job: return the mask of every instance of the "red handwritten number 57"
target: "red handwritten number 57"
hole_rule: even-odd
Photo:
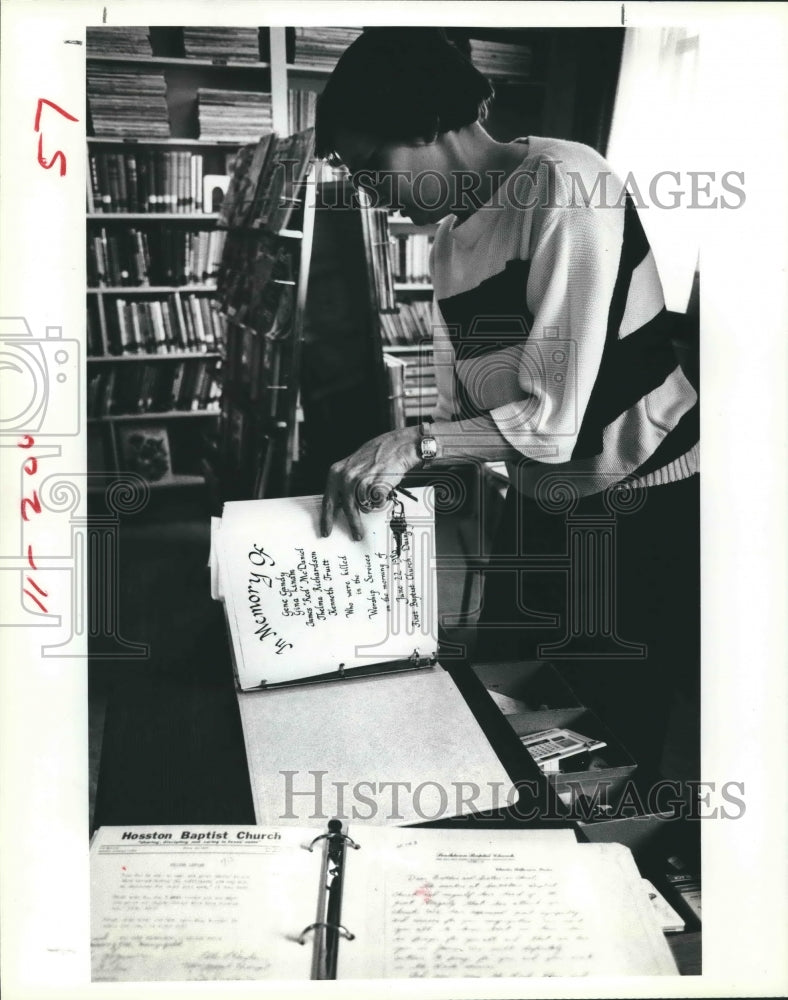
[[[59,159],[59,172],[61,177],[65,175],[67,167],[65,154],[60,150],[56,151],[48,163],[43,152],[43,134],[40,134],[38,144],[38,162],[44,169],[51,169]],[[47,99],[39,98],[35,117],[34,130],[40,132],[40,122],[43,105],[47,105],[72,122],[78,122],[77,118]]]

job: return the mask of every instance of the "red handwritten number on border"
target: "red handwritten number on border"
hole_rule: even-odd
[[[45,169],[50,169],[59,161],[59,172],[61,177],[66,174],[67,165],[65,154],[60,150],[56,151],[48,163],[45,157],[43,150],[43,134],[40,134],[38,144],[38,163]],[[40,122],[43,106],[47,105],[72,122],[77,122],[78,119],[54,103],[44,98],[39,98],[35,117],[34,128],[35,133],[40,131]]]
[[[40,514],[42,507],[37,493],[34,489],[32,499],[23,496],[20,506],[22,521],[29,521],[27,507],[32,508],[33,514]],[[33,475],[37,471],[38,465],[37,459],[33,456],[29,456],[24,463],[24,469],[27,475]],[[47,608],[32,591],[23,586],[23,593],[28,597],[40,608],[43,613],[48,614]],[[30,435],[23,435],[17,446],[26,450],[35,444],[34,438]],[[33,588],[41,596],[48,597],[48,592],[44,591],[28,574],[26,578],[26,583]],[[33,570],[38,570],[33,557],[33,545],[28,545],[27,553],[28,563]]]

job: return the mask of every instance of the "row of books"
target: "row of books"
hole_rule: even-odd
[[[392,253],[392,243],[389,230],[387,211],[378,209],[367,210],[373,270],[378,307],[382,310],[391,310],[396,309],[396,300],[393,282]]]
[[[408,303],[401,303],[397,311],[380,313],[381,338],[385,345],[404,345],[419,344],[432,341],[433,334],[432,325],[433,321],[431,301],[420,300]]]
[[[152,54],[152,48],[148,28],[141,26],[95,26],[86,28],[86,44],[89,55],[126,55],[139,56]]]
[[[170,127],[165,78],[162,71],[137,68],[132,71],[125,71],[115,67],[109,68],[88,64],[87,71],[87,99],[95,135],[121,137],[145,135],[151,138],[170,137]]]
[[[438,395],[434,370],[430,365],[415,363],[411,358],[401,357],[388,353],[384,353],[384,360],[387,382],[390,426],[394,429],[401,429],[409,422],[423,419],[429,416],[437,403]]]
[[[208,59],[237,62],[256,62],[261,60],[259,32],[257,28],[233,27],[183,27],[184,54],[186,58]]]
[[[134,287],[203,284],[215,280],[219,271],[226,234],[224,230],[185,230],[181,227],[163,226],[155,227],[150,231],[134,227],[115,229],[102,226],[97,233],[89,233],[87,239],[87,270],[89,287],[126,286]]]
[[[221,394],[221,358],[175,360],[171,363],[143,363],[121,370],[121,366],[103,366],[89,374],[87,389],[87,412],[89,417],[97,417],[178,411],[196,411],[215,412],[219,409]]]
[[[290,133],[303,131],[314,126],[317,100],[317,93],[313,90],[296,89],[290,88],[288,92],[288,119]]]
[[[287,226],[296,205],[302,198],[302,187],[314,152],[314,129],[308,129],[282,139],[274,133],[263,136],[258,142],[244,146],[236,156],[228,189],[222,204],[218,224],[227,228],[244,227],[261,228],[275,233]]]
[[[392,246],[394,281],[421,284],[427,284],[431,281],[430,266],[430,255],[434,241],[434,236],[425,234],[413,234],[396,237]]]
[[[255,140],[273,129],[272,101],[270,93],[219,89],[199,87],[197,91],[197,109],[200,138],[217,141],[226,140],[246,142]]]
[[[433,412],[438,400],[438,391],[434,381],[430,382],[428,373],[419,373],[417,382],[408,378],[411,373],[411,365],[406,365],[403,407],[406,421],[425,419]]]
[[[272,338],[286,335],[291,321],[295,296],[295,266],[292,256],[292,249],[282,244],[272,235],[267,233],[229,232],[217,285],[217,296],[223,312],[237,324],[244,325]]]
[[[162,354],[219,351],[225,340],[226,321],[215,300],[207,296],[191,294],[172,294],[164,298],[129,301],[118,297],[106,310],[108,346],[111,354],[117,355],[140,354]]]
[[[529,76],[532,68],[532,51],[530,47],[524,45],[504,43],[484,40],[470,39],[470,47],[471,61],[484,75],[501,77],[514,76]]]
[[[204,154],[185,151],[169,151],[146,149],[133,151],[115,152],[92,152],[89,156],[90,179],[88,211],[96,213],[166,213],[189,214],[212,211],[211,202],[204,199]],[[232,154],[228,154],[225,161],[226,165],[232,164]]]
[[[312,65],[331,69],[345,50],[362,32],[361,28],[341,27],[309,27],[295,27],[295,63]]]

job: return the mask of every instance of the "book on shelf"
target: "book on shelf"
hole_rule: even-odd
[[[434,240],[434,236],[427,234],[411,234],[394,237],[395,241],[393,248],[394,254],[394,281],[401,283],[429,285],[431,280],[430,257]]]
[[[186,58],[196,59],[253,63],[261,60],[259,32],[257,28],[229,27],[183,27],[184,54]]]
[[[389,421],[392,429],[402,429],[406,426],[405,407],[405,373],[407,365],[404,360],[392,354],[384,354],[383,359],[386,372],[387,388],[387,396],[389,403]]]
[[[122,297],[114,298],[114,309],[108,306],[106,310],[108,344],[111,355],[166,354],[193,351],[204,353],[219,350],[225,339],[226,321],[219,310],[218,303],[205,295],[173,293],[165,297],[128,300]]]
[[[415,300],[411,302],[401,302],[395,310],[381,312],[380,317],[381,336],[384,344],[392,346],[420,345],[430,345],[432,340],[432,303],[428,300]]]
[[[197,109],[200,139],[225,140],[245,142],[251,141],[272,130],[273,125],[271,95],[268,93],[197,87]]]
[[[629,850],[618,844],[578,844],[570,831],[360,828],[333,818],[324,826],[190,826],[102,827],[91,842],[91,964],[93,981],[296,980],[423,979],[497,977],[527,979],[564,977],[676,975],[678,971]]]
[[[226,235],[222,230],[198,230],[163,225],[152,230],[136,227],[90,230],[87,239],[87,263],[89,288],[205,285],[215,283],[219,272]]]
[[[88,380],[88,418],[133,416],[173,412],[217,412],[221,380],[221,359],[191,358],[180,360],[175,357],[171,361],[151,363],[143,361],[124,371],[119,378],[117,365],[106,365],[90,373]]]
[[[102,337],[102,330],[100,317],[98,309],[98,304],[94,297],[88,296],[87,300],[86,311],[87,354],[90,357],[104,354],[104,345]]]
[[[204,159],[203,154],[189,151],[156,150],[142,147],[131,151],[91,151],[89,155],[89,211],[96,213],[170,213],[187,215],[211,210],[205,207],[203,183]]]
[[[288,89],[288,120],[290,133],[297,132],[314,127],[317,98],[317,94],[314,90],[292,88]]]
[[[395,245],[391,240],[388,224],[388,213],[381,209],[366,209],[369,225],[370,246],[378,308],[382,310],[395,310],[397,305],[394,287],[393,264],[393,252]]]
[[[87,70],[87,100],[95,136],[123,137],[144,135],[150,138],[162,138],[170,136],[169,112],[166,97],[166,84],[163,71],[147,68],[127,71],[114,67],[108,69],[88,63]]]

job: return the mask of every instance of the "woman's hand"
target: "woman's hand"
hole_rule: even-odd
[[[337,509],[344,509],[354,540],[360,540],[363,536],[361,512],[383,506],[391,491],[408,471],[419,464],[417,449],[418,431],[415,427],[385,433],[366,443],[350,456],[332,465],[329,472],[322,504],[321,531],[324,537],[331,534]]]

